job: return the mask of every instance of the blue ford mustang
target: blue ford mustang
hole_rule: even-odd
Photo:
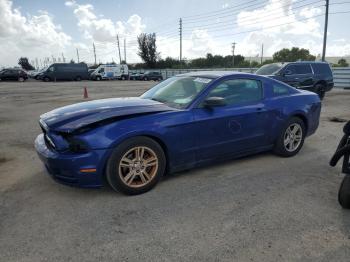
[[[231,72],[197,72],[185,74],[170,78],[158,84],[139,97],[103,99],[75,104],[56,109],[41,116],[39,121],[43,132],[36,139],[35,146],[40,158],[53,178],[62,183],[84,187],[100,187],[106,179],[112,188],[127,194],[140,194],[153,188],[161,178],[163,174],[191,168],[203,164],[269,150],[281,156],[287,157],[295,155],[301,149],[305,138],[315,132],[319,123],[321,104],[317,95],[307,91],[298,90],[279,81],[256,75]]]

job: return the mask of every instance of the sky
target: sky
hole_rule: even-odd
[[[183,32],[183,58],[189,59],[204,56],[208,53],[224,55],[232,54],[232,42],[236,43],[235,54],[241,54],[247,57],[255,57],[261,55],[261,46],[264,45],[264,56],[270,56],[280,49],[295,46],[309,49],[312,54],[319,55],[322,51],[322,45],[324,22],[325,0],[175,0],[171,1],[157,0],[117,0],[93,1],[83,0],[59,0],[55,1],[39,0],[0,0],[0,66],[11,66],[16,65],[19,57],[24,56],[40,67],[45,59],[60,61],[77,61],[77,49],[79,54],[79,59],[88,63],[94,63],[93,42],[95,45],[97,62],[119,62],[119,55],[117,50],[116,35],[120,39],[121,56],[124,61],[124,40],[125,42],[126,59],[128,63],[141,62],[137,52],[137,36],[141,33],[156,33],[158,50],[162,58],[170,57],[179,58],[179,19],[182,18]],[[328,33],[327,56],[350,56],[350,0],[331,0]]]

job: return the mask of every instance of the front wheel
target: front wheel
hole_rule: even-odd
[[[147,137],[140,136],[129,139],[125,141],[115,148],[107,164],[106,177],[109,184],[114,190],[130,195],[134,195],[144,193],[150,190],[158,183],[165,171],[166,161],[165,155],[160,145],[153,140]]]
[[[345,176],[340,186],[338,194],[338,201],[341,206],[346,209],[350,209],[350,175],[345,175]]]
[[[23,77],[18,77],[18,81],[20,82],[24,82],[25,80],[25,78]]]
[[[305,122],[304,124],[303,120],[297,117],[293,117],[288,120],[281,132],[275,144],[274,151],[277,155],[284,157],[290,157],[296,155],[301,149],[303,145],[306,133]]]
[[[43,78],[44,82],[49,82],[50,80],[50,78],[49,77],[45,77]]]

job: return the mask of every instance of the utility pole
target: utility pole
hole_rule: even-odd
[[[95,63],[94,63],[96,66],[96,50],[94,42],[93,41],[93,45],[94,59]]]
[[[120,65],[122,61],[121,59],[121,57],[120,46],[118,33],[116,37],[117,37],[117,43],[119,55]]]
[[[126,40],[124,37],[124,60],[125,64],[127,63],[126,60],[127,62],[126,57]]]
[[[234,67],[234,59],[235,47],[236,43],[234,41],[232,44],[232,57],[233,55],[232,60],[232,67]]]
[[[182,18],[180,18],[179,21],[179,30],[180,36],[179,34],[180,38],[180,54],[179,59],[181,64],[182,58],[182,29],[183,31],[182,24]]]
[[[78,48],[76,48],[77,57],[77,61],[79,64],[79,53]]]
[[[327,34],[328,25],[328,21],[329,5],[329,0],[326,0],[326,4],[325,19],[324,29],[323,46],[322,57],[322,61],[325,61],[326,51]]]
[[[263,62],[264,48],[264,46],[262,43],[261,50],[261,65]]]

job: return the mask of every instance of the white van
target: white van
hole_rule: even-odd
[[[107,80],[113,79],[117,79],[124,80],[129,79],[129,75],[128,66],[125,64],[117,65],[119,64],[107,64],[105,65],[101,65],[90,75],[90,79],[100,81],[100,80],[109,79]]]

